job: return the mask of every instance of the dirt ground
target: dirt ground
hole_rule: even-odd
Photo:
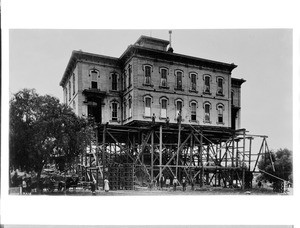
[[[141,189],[133,190],[122,190],[105,192],[101,189],[102,190],[96,190],[95,196],[130,196],[128,195],[137,196],[166,196],[171,195],[169,196],[180,195],[292,195],[293,192],[291,188],[285,193],[279,193],[273,192],[272,188],[256,188],[244,190],[240,189],[225,188],[215,187],[205,187],[203,188],[197,188],[193,191],[189,188],[185,191],[178,187],[174,192],[172,188],[168,189],[164,188],[163,190],[155,189],[150,190],[145,188]],[[92,194],[90,190],[76,189],[77,190],[71,189],[66,192],[44,192],[43,195],[57,195],[78,196],[91,196]]]

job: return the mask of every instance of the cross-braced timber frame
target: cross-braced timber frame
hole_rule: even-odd
[[[198,184],[200,188],[205,185],[228,187],[252,188],[252,184],[253,174],[256,170],[260,156],[270,154],[266,139],[268,136],[254,135],[249,135],[245,129],[234,130],[227,128],[221,128],[190,125],[134,122],[131,126],[120,126],[105,124],[98,125],[96,129],[96,146],[81,157],[81,165],[85,171],[87,178],[96,180],[98,185],[102,186],[104,177],[109,178],[112,189],[134,189],[135,186],[147,186],[151,188],[159,181],[162,176],[173,179],[175,175],[180,182],[184,176],[191,183]],[[262,138],[262,143],[258,153],[252,153],[252,141],[256,138]]]

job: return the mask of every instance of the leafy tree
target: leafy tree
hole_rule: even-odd
[[[275,171],[273,169],[272,163],[269,155],[263,156],[261,158],[258,164],[259,169],[285,180],[288,180],[292,182],[292,172],[293,168],[292,161],[292,151],[291,151],[287,149],[280,149],[275,152],[270,152],[271,154],[272,159]],[[278,179],[269,175],[265,174],[262,174],[262,178],[271,182],[275,182],[279,180]]]
[[[64,104],[60,104],[57,98],[47,95],[42,96],[36,93],[35,89],[23,89],[15,94],[10,101],[10,135],[9,139],[10,153],[10,167],[14,169],[19,168],[28,171],[35,171],[37,174],[37,181],[39,185],[41,173],[45,164],[53,157],[64,157],[64,162],[68,164],[72,162],[82,152],[83,152],[92,139],[92,134],[93,130],[86,120],[76,116],[72,110]]]

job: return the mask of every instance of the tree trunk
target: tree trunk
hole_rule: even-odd
[[[42,194],[43,190],[42,183],[40,183],[40,179],[42,170],[41,170],[37,172],[37,192],[38,194]]]
[[[43,192],[43,183],[40,182],[41,178],[41,174],[44,166],[44,164],[45,163],[41,162],[41,166],[37,171],[37,192],[38,194],[42,194]]]

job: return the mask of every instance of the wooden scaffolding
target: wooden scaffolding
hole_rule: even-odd
[[[138,186],[151,188],[159,181],[162,176],[172,179],[176,176],[180,182],[184,176],[189,182],[202,187],[206,185],[228,187],[252,188],[252,184],[253,174],[256,170],[259,158],[264,154],[270,153],[267,144],[267,136],[253,135],[249,135],[245,129],[234,130],[227,128],[221,128],[176,124],[135,122],[128,126],[121,126],[105,124],[98,125],[95,129],[97,137],[95,148],[87,152],[81,159],[81,165],[86,170],[87,178],[94,179],[100,187],[103,185],[104,176],[109,179],[111,189],[116,190],[122,189],[131,190]],[[252,142],[255,138],[262,138],[262,143],[258,153],[252,153]]]

